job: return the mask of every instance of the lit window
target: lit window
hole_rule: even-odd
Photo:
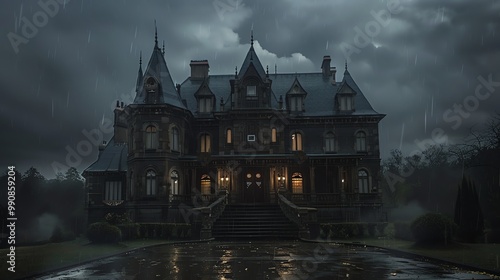
[[[172,128],[171,139],[171,147],[172,151],[179,151],[179,130],[175,127]]]
[[[156,175],[155,171],[151,170],[148,170],[146,174],[146,193],[148,196],[155,195],[156,193]]]
[[[334,152],[335,150],[335,137],[333,133],[332,132],[328,132],[325,136],[325,151],[328,152]]]
[[[173,170],[170,175],[171,183],[171,194],[176,195],[177,195],[180,193],[179,190],[179,175],[177,171]]]
[[[252,97],[253,97],[257,96],[256,87],[255,85],[251,86],[247,86],[247,96]]]
[[[145,142],[146,149],[156,149],[157,130],[155,126],[151,125],[146,128],[146,144]]]
[[[368,173],[366,170],[362,169],[358,171],[358,183],[359,193],[369,193],[369,180]]]
[[[295,172],[297,173],[293,173],[292,178],[292,193],[299,193],[297,194],[303,193],[303,182],[301,173]]]
[[[108,181],[107,183],[106,181],[105,192],[105,200],[121,200],[121,190],[122,192],[121,186],[121,182],[119,181]]]
[[[301,133],[296,132],[298,133],[292,133],[292,151],[301,151],[302,149],[302,137]]]
[[[227,129],[226,132],[226,142],[227,144],[231,144],[232,142],[232,131],[231,129]]]
[[[364,132],[358,132],[356,135],[356,150],[359,151],[366,151],[366,133]]]
[[[201,176],[201,194],[204,195],[209,195],[211,192],[211,179],[209,175],[205,174]]]
[[[206,134],[202,134],[200,137],[200,151],[203,153],[209,153],[211,150],[211,142],[210,135]]]
[[[277,141],[277,132],[276,128],[272,128],[271,133],[271,141],[272,143],[276,143]]]

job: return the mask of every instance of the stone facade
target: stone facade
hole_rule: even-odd
[[[341,81],[337,81],[337,69],[330,66],[331,57],[323,57],[322,71],[317,73],[270,73],[264,69],[254,49],[253,41],[239,71],[228,75],[209,75],[209,61],[191,61],[191,75],[181,85],[174,85],[162,51],[156,42],[146,70],[142,72],[142,60],[137,79],[137,94],[133,104],[123,105],[118,102],[115,111],[114,137],[102,147],[97,161],[84,171],[87,181],[89,222],[97,221],[109,212],[128,213],[136,222],[186,221],[185,208],[209,204],[221,190],[229,192],[229,203],[277,203],[277,189],[286,189],[290,199],[294,204],[320,208],[320,219],[351,221],[367,219],[379,219],[377,213],[382,204],[378,187],[380,168],[378,123],[385,116],[375,111],[354,81],[346,67]]]

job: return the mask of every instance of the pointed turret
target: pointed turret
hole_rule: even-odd
[[[264,80],[266,76],[266,73],[254,49],[254,45],[253,32],[252,30],[251,40],[251,44],[250,48],[242,65],[239,72],[239,78],[241,78],[246,73],[249,68],[253,65],[253,66],[261,78],[262,79]]]
[[[142,50],[140,53],[140,66],[138,71],[138,75],[136,85],[136,93],[137,93],[141,90],[143,78],[142,63]]]
[[[157,32],[155,27],[155,45],[149,62],[145,70],[141,84],[135,99],[134,103],[138,104],[153,103],[167,104],[181,108],[186,109],[186,107],[176,89],[162,51],[158,44]],[[155,95],[157,96],[150,96]]]

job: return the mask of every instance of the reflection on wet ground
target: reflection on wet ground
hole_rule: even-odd
[[[285,279],[289,280],[296,279],[500,279],[500,277],[491,276],[478,272],[465,271],[454,267],[436,264],[422,260],[401,258],[390,254],[384,250],[371,248],[330,244],[305,243],[298,241],[232,241],[226,242],[192,243],[174,244],[138,250],[125,254],[105,259],[42,277],[37,279],[176,279]]]

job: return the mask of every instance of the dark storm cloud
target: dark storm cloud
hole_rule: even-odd
[[[222,0],[206,1],[92,1],[72,0],[59,10],[26,44],[20,44],[16,55],[7,36],[9,32],[21,32],[23,16],[31,21],[35,13],[42,11],[37,1],[7,1],[1,10],[0,85],[3,99],[0,103],[0,123],[3,133],[0,143],[2,167],[14,162],[23,170],[33,164],[50,177],[54,176],[50,164],[55,161],[65,164],[66,147],[75,148],[85,137],[81,130],[98,129],[103,120],[111,119],[113,105],[117,99],[130,102],[133,97],[140,50],[143,54],[143,68],[147,63],[154,45],[154,22],[156,18],[160,44],[165,40],[167,62],[175,82],[180,83],[189,75],[189,60],[194,59],[209,59],[211,74],[232,73],[235,66],[240,67],[249,46],[250,30],[254,30],[255,46],[264,67],[268,64],[272,73],[275,63],[279,72],[302,72],[319,71],[322,55],[332,55],[333,65],[339,69],[337,80],[342,78],[345,56],[342,45],[347,43],[353,45],[357,27],[362,30],[374,20],[373,13],[387,11],[391,1],[335,1],[321,0],[307,1],[291,0],[269,1]],[[453,141],[462,141],[467,135],[470,127],[484,120],[495,111],[500,87],[473,112],[454,130],[457,121],[447,122],[442,118],[444,113],[474,94],[480,76],[487,80],[491,73],[495,82],[500,80],[494,61],[500,61],[500,53],[498,48],[500,5],[497,1],[401,1],[400,12],[391,14],[392,20],[370,39],[370,43],[349,57],[349,70],[376,110],[387,115],[381,125],[381,150],[384,157],[392,149],[399,147],[404,125],[403,146],[408,153],[416,148],[415,141],[429,138],[433,129],[442,128]],[[78,167],[81,171],[96,158],[97,149],[84,158]]]

